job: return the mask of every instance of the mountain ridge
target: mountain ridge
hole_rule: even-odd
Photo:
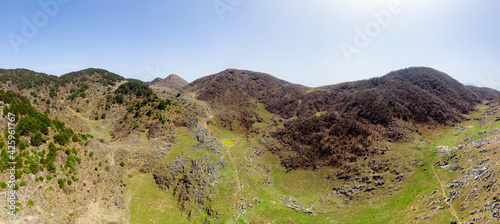
[[[139,80],[135,78],[127,78],[125,77],[101,68],[89,68],[70,72],[63,74],[59,76],[48,74],[43,72],[39,72],[25,68],[16,68],[10,69],[0,68],[0,75],[11,72],[16,71],[26,71],[34,74],[53,77],[58,78],[74,74],[84,74],[87,72],[92,71],[117,75],[120,79],[125,80],[130,80],[128,79],[136,80],[153,85],[157,84],[171,76],[177,78],[179,78],[185,81],[182,77],[172,74],[164,78],[158,77],[150,81]],[[349,84],[355,82],[362,81],[364,80],[350,81],[331,84],[326,84],[321,86],[311,87],[296,83],[292,83],[287,81],[263,72],[259,72],[248,70],[246,70],[231,68],[226,69],[226,70],[216,73],[208,75],[205,75],[194,80],[193,82],[199,79],[203,79],[203,78],[218,74],[225,71],[243,71],[255,73],[265,74],[288,83],[303,86],[312,89],[318,89],[327,88],[332,86]],[[476,86],[472,84],[464,84],[465,86],[487,90],[494,90],[494,92],[500,92],[500,91],[492,88],[486,87],[482,87]],[[411,68],[430,68],[428,67],[408,67]],[[449,78],[454,78],[450,76],[446,74]],[[363,79],[366,80],[373,79],[372,77],[368,79]],[[404,70],[403,68],[399,70]],[[190,82],[187,83],[190,84]]]
[[[157,86],[99,69],[88,69],[57,77],[26,70],[0,70],[0,102],[5,114],[9,112],[24,114],[17,124],[19,152],[19,179],[32,194],[22,194],[20,214],[29,214],[33,219],[59,223],[93,223],[97,219],[108,222],[163,223],[223,223],[232,219],[236,222],[326,223],[333,221],[348,223],[355,219],[361,222],[388,223],[409,220],[445,223],[460,218],[464,220],[495,219],[496,194],[497,170],[487,162],[495,160],[500,104],[499,91],[465,86],[447,75],[434,69],[418,67],[393,71],[381,77],[313,88],[291,83],[268,74],[245,70],[229,69],[198,79],[181,89]],[[5,141],[0,141],[3,161],[7,158]],[[32,195],[40,195],[44,201],[30,201]],[[0,220],[8,223],[11,217],[2,215]],[[7,128],[7,119],[0,119],[0,123]],[[475,213],[489,215],[493,217],[476,217]],[[34,205],[41,207],[35,212],[29,208]],[[449,211],[455,211],[458,216],[449,217]],[[102,212],[110,209],[115,211],[112,215]],[[434,198],[436,192],[445,197]],[[479,199],[463,201],[463,197]],[[157,210],[143,205],[155,205]]]

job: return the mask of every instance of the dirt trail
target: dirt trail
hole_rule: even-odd
[[[440,179],[435,171],[434,165],[431,164],[432,170],[434,174],[440,185],[440,187],[442,191],[443,196],[445,197],[445,203],[449,205],[451,214],[456,218],[458,223],[461,224],[463,224],[462,223],[459,218],[455,210],[451,204],[451,203],[448,202],[449,198],[446,194],[444,190],[444,187]]]
[[[228,152],[228,156],[231,163],[235,171],[235,173],[237,184],[237,191],[235,194],[240,191],[241,191],[241,184],[238,174],[238,170],[236,165],[233,159],[231,154],[231,150],[230,150],[233,145],[237,143],[235,141],[232,145],[227,147]]]
[[[106,130],[108,130],[103,124],[99,124],[98,122],[90,120],[89,118],[75,111],[68,105],[66,107],[72,114],[76,116],[85,123],[90,130],[88,133],[93,135],[95,137],[101,137],[108,141],[112,141],[112,137],[111,134]]]
[[[205,122],[202,122],[202,125],[206,128],[208,129],[208,121],[215,115],[207,113],[208,117],[208,118],[203,121]]]

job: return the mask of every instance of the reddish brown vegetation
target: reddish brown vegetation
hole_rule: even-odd
[[[247,130],[251,127],[253,123],[262,120],[255,111],[255,105],[252,100],[256,100],[265,104],[268,110],[285,118],[293,117],[295,109],[299,106],[299,97],[305,95],[307,87],[289,83],[285,81],[281,80],[267,74],[248,71],[232,70],[227,70],[220,73],[201,78],[188,85],[185,89],[199,94],[198,99],[210,103],[218,113],[216,115],[225,126],[231,127],[231,122],[235,120],[240,123],[243,128]]]
[[[369,146],[382,139],[399,140],[403,133],[413,127],[410,123],[431,124],[435,123],[448,124],[464,120],[463,114],[472,111],[482,100],[500,96],[497,91],[471,90],[449,76],[433,69],[420,67],[398,70],[380,78],[320,87],[308,93],[306,87],[289,83],[266,74],[247,71],[229,70],[199,79],[189,85],[186,89],[200,94],[198,99],[206,101],[219,110],[219,119],[228,122],[237,121],[247,130],[251,129],[252,123],[259,120],[252,99],[264,104],[268,111],[285,119],[297,117],[285,122],[285,126],[272,135],[281,143],[277,146],[269,149],[279,155],[285,167],[296,168],[318,167],[318,165],[341,166],[344,162],[354,161],[359,157],[378,152]],[[396,121],[407,121],[406,125],[394,125]],[[325,112],[318,116],[316,112]]]
[[[496,90],[490,88],[482,87],[468,86],[466,87],[470,89],[475,93],[482,99],[487,101],[491,101],[499,98],[500,96],[500,92]]]

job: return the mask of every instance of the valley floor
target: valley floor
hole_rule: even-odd
[[[387,149],[384,154],[357,162],[363,175],[347,180],[340,180],[328,178],[335,169],[323,168],[316,171],[296,170],[292,171],[284,169],[277,158],[259,146],[257,138],[247,138],[237,131],[231,131],[208,125],[209,131],[220,144],[221,151],[217,153],[208,152],[196,147],[199,143],[193,139],[194,132],[186,129],[178,132],[178,141],[163,160],[167,163],[182,155],[188,155],[192,159],[207,157],[212,161],[222,161],[215,186],[211,191],[209,205],[216,215],[199,208],[207,205],[193,205],[193,209],[188,213],[179,209],[178,196],[174,196],[172,189],[165,191],[159,190],[152,175],[132,171],[127,182],[132,183],[128,192],[129,202],[129,222],[134,223],[283,223],[450,223],[454,221],[462,223],[480,220],[485,223],[497,222],[498,209],[490,204],[500,205],[497,194],[498,157],[496,153],[499,148],[498,135],[500,125],[491,114],[497,111],[498,107],[484,108],[469,116],[471,120],[451,127],[440,127],[414,135],[412,141],[405,143],[385,143],[379,146]],[[226,144],[225,140],[231,140],[232,144]]]

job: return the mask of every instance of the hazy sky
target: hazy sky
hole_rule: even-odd
[[[494,87],[500,90],[500,2],[495,0],[472,1],[452,0],[365,0],[301,0],[151,0],[147,1],[113,0],[79,0],[4,1],[0,1],[0,68],[26,68],[59,76],[68,72],[93,67],[106,69],[128,78],[135,78],[148,81],[157,76],[164,77],[172,73],[177,74],[189,81],[230,68],[237,68],[265,72],[285,80],[310,86],[317,86],[381,76],[393,70],[413,66],[429,66],[447,73],[462,82]]]

